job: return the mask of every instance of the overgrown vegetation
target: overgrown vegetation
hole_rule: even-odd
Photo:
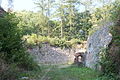
[[[38,68],[38,66],[36,62],[34,62],[33,58],[26,52],[26,48],[24,47],[23,46],[23,41],[21,40],[22,36],[20,32],[20,30],[17,26],[18,22],[18,19],[13,15],[15,14],[7,13],[3,13],[5,14],[0,17],[0,39],[1,37],[0,42],[0,63],[2,72],[0,72],[1,77],[0,78],[2,80],[12,80],[16,78],[15,76],[17,76],[17,71],[20,69],[29,70],[33,70]],[[15,65],[16,66],[11,66],[11,65]],[[18,67],[19,69],[16,68]]]
[[[3,80],[13,80],[17,78],[19,78],[23,76],[27,76],[31,77],[31,74],[27,73],[21,73],[24,71],[31,70],[35,70],[39,68],[38,64],[33,60],[32,56],[28,53],[27,54],[26,48],[28,48],[36,46],[42,46],[42,43],[49,43],[51,46],[65,48],[70,48],[80,43],[88,38],[88,35],[91,35],[103,25],[107,24],[108,23],[113,23],[115,24],[111,27],[111,32],[113,36],[112,42],[111,43],[108,47],[107,49],[103,49],[101,52],[101,61],[100,63],[102,68],[102,72],[104,76],[100,77],[98,77],[98,73],[93,74],[95,73],[91,69],[85,68],[81,68],[71,67],[63,69],[56,69],[52,71],[49,72],[48,77],[49,75],[52,80],[62,80],[75,79],[80,80],[78,79],[89,80],[119,80],[120,78],[120,1],[116,0],[112,3],[110,3],[104,0],[97,0],[95,1],[100,1],[101,4],[102,2],[102,7],[97,8],[94,10],[90,10],[89,8],[91,4],[92,6],[95,0],[90,0],[84,1],[80,0],[58,0],[60,1],[54,0],[56,1],[50,0],[37,0],[39,1],[35,2],[38,7],[40,11],[36,12],[28,11],[15,12],[15,14],[7,13],[3,15],[0,14],[0,79]],[[86,8],[84,12],[79,12],[79,8],[81,4],[82,5]],[[35,77],[34,73],[30,72]],[[61,75],[66,74],[63,76]]]
[[[76,66],[71,66],[71,67],[56,69],[58,68],[54,68],[54,70],[52,70],[48,73],[47,77],[51,79],[49,80],[70,80],[68,79],[77,80],[81,80],[79,79],[84,80],[97,80],[99,76],[100,73],[91,69],[82,67],[83,68],[80,68]]]
[[[27,39],[26,40],[26,45],[28,48],[36,46],[40,46],[41,47],[43,43],[49,43],[51,46],[65,48],[72,48],[74,45],[82,43],[82,41],[78,39],[73,39],[69,40],[69,41],[64,38],[60,38],[62,39],[55,37],[56,38],[52,38],[47,36],[47,37],[34,34],[30,34],[32,35],[27,35],[23,36],[23,40]]]
[[[119,75],[120,69],[119,71],[120,65],[120,20],[119,22],[120,18],[120,14],[119,16],[120,10],[120,6],[119,8],[120,4],[120,1],[117,1],[117,0],[112,4],[111,5],[111,9],[110,7],[109,13],[106,14],[111,15],[106,19],[110,19],[108,20],[114,22],[114,24],[115,25],[111,26],[111,32],[113,37],[112,41],[108,47],[108,49],[104,49],[100,52],[102,53],[101,56],[102,54],[101,59],[101,63],[100,61],[102,68],[103,74],[106,75],[107,75],[108,79],[113,80],[119,80],[120,78],[120,73]]]
[[[25,39],[24,37],[26,37],[27,43],[31,43],[27,45],[33,46],[31,45],[39,44],[43,43],[48,42],[50,45],[59,47],[64,48],[69,48],[73,46],[73,45],[77,43],[81,43],[82,41],[87,40],[88,34],[90,29],[92,25],[91,21],[89,21],[92,17],[90,11],[86,9],[84,12],[79,12],[78,8],[77,7],[81,3],[77,0],[72,0],[60,1],[55,1],[49,0],[51,1],[44,0],[46,1],[42,0],[41,1],[37,0],[39,1],[35,2],[38,7],[40,11],[35,13],[35,12],[30,11],[26,11],[16,12],[15,14],[20,20],[18,26],[21,30],[23,35],[27,35],[23,37]],[[53,7],[56,11],[52,12]]]
[[[64,21],[64,25],[62,26],[64,26],[62,30],[62,38],[61,35],[61,21],[59,20],[55,20],[53,19],[58,17],[55,17],[51,19],[47,16],[44,15],[39,12],[36,13],[24,11],[20,11],[22,12],[17,12],[16,15],[20,20],[19,24],[18,25],[22,31],[24,35],[29,35],[34,34],[47,37],[47,36],[55,38],[54,37],[60,38],[58,39],[63,38],[67,39],[65,40],[70,40],[74,38],[77,39],[83,40],[87,40],[88,33],[88,29],[91,28],[91,24],[92,25],[90,21],[89,23],[89,21],[91,17],[91,15],[89,11],[87,11],[80,13],[76,12],[75,17],[73,17],[74,21],[73,19],[74,25],[72,24],[71,28],[68,22],[70,20],[66,17],[69,17],[68,13],[64,13],[65,17],[66,16]]]

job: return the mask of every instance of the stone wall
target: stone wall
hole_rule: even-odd
[[[75,54],[78,52],[83,52],[86,50],[83,49],[84,45],[83,44],[81,49],[81,45],[76,45],[76,47],[74,48],[68,48],[62,49],[59,47],[55,47],[51,46],[48,44],[42,44],[42,46],[39,50],[39,47],[36,46],[36,47],[32,49],[28,49],[28,50],[32,55],[36,57],[35,60],[42,64],[70,64],[74,63]]]
[[[74,56],[75,50],[73,49],[62,49],[58,47],[53,47],[48,44],[42,44],[42,47],[40,49],[36,46],[35,48],[27,50],[32,54],[32,55],[36,57],[35,60],[39,62],[41,64],[62,64],[73,63],[74,61]]]

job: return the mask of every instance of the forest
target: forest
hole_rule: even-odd
[[[26,10],[16,11],[12,8],[14,0],[8,0],[9,6],[7,10],[3,9],[1,5],[1,0],[0,1],[0,80],[120,80],[120,0],[34,0],[33,2],[38,10],[39,11],[30,11]],[[101,30],[103,26],[107,25],[109,29],[109,34],[112,35],[112,39],[106,42],[106,43],[110,42],[107,46],[105,43],[106,38],[104,37],[107,32],[99,33],[100,37],[98,36],[94,38],[95,35],[97,35],[97,31]],[[77,50],[79,54],[85,57],[82,62],[82,58],[75,63]],[[93,53],[88,53],[88,50],[92,49],[91,51],[100,45],[99,49],[96,49],[96,55]],[[93,49],[89,48],[95,44],[89,42],[90,38],[94,42],[98,41]],[[94,60],[96,64],[92,65],[92,59]],[[86,52],[79,52],[82,48]],[[87,59],[91,61],[88,65]],[[101,46],[102,42],[103,39],[103,46]],[[89,66],[95,66],[94,68]],[[92,55],[92,58],[89,57]],[[97,67],[100,66],[100,69]],[[99,38],[101,39],[99,42]]]

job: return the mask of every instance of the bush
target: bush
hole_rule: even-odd
[[[72,39],[69,41],[64,38],[56,38],[58,37],[52,38],[47,36],[47,37],[34,34],[30,34],[32,35],[25,35],[23,38],[24,41],[26,37],[27,41],[26,39],[27,46],[31,47],[32,45],[32,47],[36,45],[39,46],[41,46],[42,43],[49,43],[51,46],[65,48],[69,48],[73,47],[74,43],[75,44],[81,43],[81,40],[77,39]]]
[[[27,52],[26,54],[26,51],[24,47],[23,48],[23,43],[21,39],[22,37],[20,29],[17,26],[18,22],[19,22],[17,18],[13,15],[15,14],[6,13],[4,16],[0,17],[0,39],[1,37],[0,42],[0,54],[4,55],[5,56],[1,57],[0,58],[4,60],[9,64],[10,64],[14,63],[23,68],[32,70],[33,69],[37,66],[37,62],[36,64]]]
[[[93,20],[91,20],[93,24],[93,25],[90,31],[89,30],[90,34],[90,35],[95,32],[95,31],[101,27],[100,25],[107,24],[109,21],[109,23],[111,22],[115,24],[112,26],[110,26],[112,35],[113,36],[112,39],[111,43],[108,45],[108,49],[103,49],[100,53],[100,60],[101,58],[100,64],[102,67],[102,71],[105,76],[107,75],[108,78],[104,79],[103,79],[102,78],[98,80],[102,80],[120,80],[120,77],[116,77],[119,76],[120,76],[120,50],[120,36],[119,38],[120,34],[120,1],[118,0],[114,0],[116,1],[109,5],[106,5],[101,8],[96,9],[95,13],[93,14],[92,15]],[[104,13],[106,14],[103,14]]]

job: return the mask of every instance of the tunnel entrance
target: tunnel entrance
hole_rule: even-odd
[[[75,64],[79,66],[84,66],[85,60],[85,53],[83,52],[79,52],[75,53],[74,57],[75,56],[74,60],[74,64]]]

